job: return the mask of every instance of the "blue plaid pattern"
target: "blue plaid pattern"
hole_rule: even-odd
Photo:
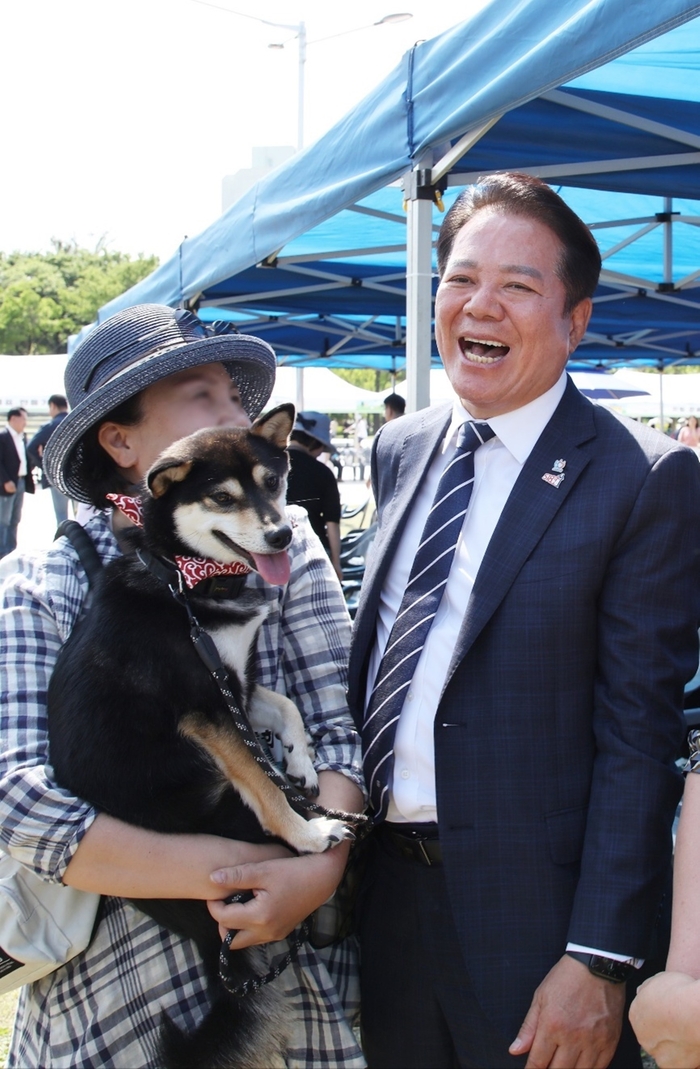
[[[124,899],[107,898],[104,917],[88,950],[48,977],[21,990],[8,1064],[13,1069],[26,1066],[155,1068],[159,1010],[165,1010],[180,1028],[195,1028],[208,1008],[205,973],[193,945],[166,931]],[[60,881],[75,850],[96,815],[91,808],[55,785],[47,761],[46,691],[56,656],[78,617],[88,583],[72,546],[62,539],[41,557],[8,556],[0,564],[0,786],[0,846],[50,881]],[[259,680],[264,686],[283,691],[299,704],[317,750],[316,768],[342,771],[362,786],[359,741],[348,716],[345,694],[349,625],[342,597],[327,558],[300,510],[289,508],[297,528],[291,550],[292,574],[287,589],[262,586],[273,605],[258,642]],[[357,972],[354,943],[349,941],[321,952],[304,946],[297,961],[276,982],[286,991],[295,1034],[286,1064],[297,1069],[360,1068],[366,1065],[349,1022],[358,1011]],[[105,563],[120,554],[106,519],[98,516],[87,527]],[[286,940],[260,950],[264,965],[286,950]]]
[[[477,448],[496,435],[487,423],[465,422],[459,429],[455,451],[445,466],[422,534],[403,597],[382,658],[362,730],[366,780],[376,820],[386,818],[394,759],[393,745],[398,721],[408,688],[444,592],[473,488],[474,478],[474,454]]]

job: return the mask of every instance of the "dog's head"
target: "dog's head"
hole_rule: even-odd
[[[282,585],[289,579],[289,563],[286,551],[292,539],[292,531],[285,514],[288,459],[286,448],[294,420],[294,405],[283,404],[257,419],[250,428],[223,428],[202,430],[176,442],[161,455],[146,475],[147,492],[144,496],[144,531],[147,543],[154,552],[170,556],[179,554],[210,558],[224,563],[241,562],[260,573],[269,582]]]

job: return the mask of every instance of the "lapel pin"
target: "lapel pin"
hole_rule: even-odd
[[[544,481],[556,488],[559,488],[565,477],[565,474],[556,474],[552,472],[547,472],[541,477]]]
[[[566,461],[562,459],[558,459],[553,463],[552,467],[552,471],[558,474],[562,474],[566,466]]]

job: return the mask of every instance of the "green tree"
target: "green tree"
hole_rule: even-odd
[[[334,373],[343,379],[360,388],[375,392],[386,391],[391,393],[391,373],[387,371],[382,371],[370,369],[334,369]],[[406,375],[402,372],[397,375],[397,382],[402,382]]]
[[[67,337],[93,321],[100,307],[129,288],[157,268],[158,258],[140,256],[134,259],[124,253],[110,252],[99,245],[93,252],[73,244],[54,240],[49,253],[0,253],[0,353],[19,354],[66,352]]]

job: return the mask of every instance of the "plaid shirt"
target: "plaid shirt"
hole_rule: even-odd
[[[181,1028],[192,1031],[208,1009],[205,975],[194,945],[163,929],[123,898],[106,897],[101,923],[89,948],[59,970],[22,989],[7,1067],[155,1067],[160,1008]],[[87,578],[72,546],[63,538],[40,557],[7,556],[0,565],[0,774],[0,846],[48,880],[59,882],[85,833],[97,815],[94,809],[54,784],[48,760],[46,701],[48,682],[58,653],[77,620],[88,588]],[[291,549],[291,577],[287,588],[271,587],[253,573],[248,584],[261,586],[272,606],[261,630],[258,649],[259,683],[285,693],[298,704],[315,744],[317,770],[337,770],[362,785],[358,742],[347,710],[345,692],[349,624],[342,597],[327,559],[301,511],[291,508],[296,533]],[[366,1065],[348,1022],[357,1010],[357,980],[353,946],[347,941],[320,953],[305,944],[297,960],[275,982],[285,990],[296,1025],[287,1065],[307,1069]],[[106,516],[98,516],[86,525],[105,564],[120,553]],[[287,948],[284,941],[259,949],[262,969]]]

